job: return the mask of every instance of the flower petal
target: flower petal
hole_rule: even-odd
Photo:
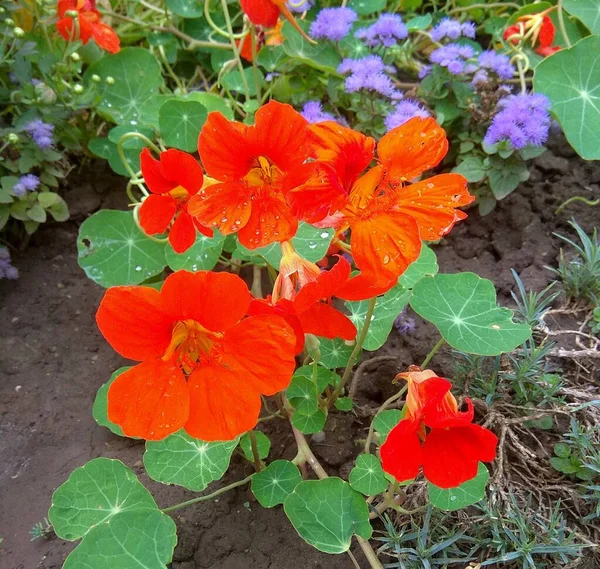
[[[92,36],[99,47],[111,53],[116,53],[120,51],[120,41],[116,32],[108,25],[102,22],[96,22],[92,27]]]
[[[272,28],[276,26],[280,12],[276,5],[270,0],[240,0],[240,2],[242,9],[252,23],[256,25],[268,28]]]
[[[194,223],[191,216],[185,211],[180,211],[175,220],[169,232],[168,239],[175,252],[181,254],[191,247],[196,242],[196,231]]]
[[[192,195],[198,192],[203,185],[204,178],[201,165],[194,156],[185,152],[175,149],[168,149],[160,154],[160,160],[165,177],[172,181],[173,187],[182,186]]]
[[[168,276],[161,289],[162,300],[166,311],[176,320],[194,320],[209,330],[217,332],[222,332],[230,329],[246,314],[251,298],[250,292],[242,279],[236,275],[230,273],[220,272],[201,271],[194,273],[183,271],[179,271]]]
[[[344,258],[338,255],[338,260],[329,271],[323,271],[318,275],[317,280],[306,284],[301,288],[294,301],[297,311],[303,311],[309,308],[316,302],[322,299],[328,299],[335,295],[348,280],[351,272],[351,268],[350,263]]]
[[[261,247],[276,242],[288,241],[295,235],[298,227],[298,222],[285,202],[276,197],[269,196],[256,197],[252,202],[252,208],[250,216],[247,222],[238,232],[238,238],[241,244],[250,249]]]
[[[382,463],[382,467],[385,472],[392,475],[399,482],[403,482],[415,478],[419,473],[420,468],[423,462],[423,456],[422,449],[418,435],[418,425],[408,420],[401,420],[390,432],[380,450],[380,455]]]
[[[143,177],[146,184],[151,192],[157,194],[163,194],[168,192],[175,188],[172,182],[164,174],[160,160],[155,159],[148,148],[143,148],[140,154],[140,165]]]
[[[304,331],[296,313],[293,302],[286,299],[280,299],[275,305],[271,304],[270,298],[266,299],[252,299],[247,312],[248,316],[253,316],[265,314],[277,315],[283,318],[290,326],[293,330],[296,337],[295,354],[299,354],[303,350],[305,341],[304,336]]]
[[[356,337],[357,331],[356,327],[349,318],[331,305],[323,303],[316,303],[306,310],[298,312],[298,318],[305,333],[308,333],[330,339],[339,338],[346,340],[352,340]]]
[[[123,357],[138,361],[156,358],[163,355],[171,340],[174,319],[164,309],[161,294],[156,290],[149,287],[137,286],[120,286],[108,289],[103,297],[96,315],[96,321],[101,333],[113,348]]]
[[[425,118],[415,117],[390,131],[380,139],[377,148],[379,159],[386,170],[386,180],[392,183],[398,183],[411,180],[437,165],[447,153],[448,143],[444,130],[431,118]]]
[[[244,385],[244,378],[239,376],[237,372],[216,364],[205,364],[193,371],[188,380],[188,384],[190,396],[190,409],[189,418],[184,428],[190,436],[206,441],[212,441],[231,440],[254,427],[257,423],[261,407],[260,394]]]
[[[119,375],[110,386],[108,392],[108,419],[121,427],[125,435],[132,437],[138,437],[148,440],[160,440],[182,428],[187,420],[189,411],[189,399],[188,388],[182,372],[170,362],[158,359],[141,363]]]
[[[544,16],[542,20],[542,24],[539,30],[538,39],[540,48],[547,48],[551,47],[555,37],[555,27],[552,21],[549,16]]]
[[[381,284],[374,284],[371,278],[361,273],[350,279],[337,291],[336,296],[345,300],[354,301],[366,300],[383,294],[393,288],[397,283],[397,277],[393,277],[390,281],[381,281]]]
[[[177,210],[177,204],[175,200],[169,196],[153,194],[150,194],[143,202],[139,210],[139,222],[141,227],[147,234],[152,235],[163,233],[166,231]]]

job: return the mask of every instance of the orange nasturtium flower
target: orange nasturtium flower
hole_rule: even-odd
[[[353,280],[356,286],[347,287],[341,297],[351,299],[359,298],[348,289],[363,289],[367,283],[380,293],[394,285],[397,279],[420,254],[421,240],[434,241],[450,231],[456,222],[465,218],[466,214],[456,208],[472,203],[475,198],[468,193],[466,179],[458,174],[441,174],[415,183],[410,182],[439,163],[447,152],[448,144],[444,130],[431,118],[414,118],[384,135],[377,145],[378,164],[363,173],[374,157],[375,140],[330,121],[311,126],[311,131],[321,140],[317,151],[317,161],[304,167],[314,169],[313,174],[305,184],[290,190],[286,195],[292,211],[296,216],[320,227],[335,227],[337,231],[351,230],[350,244],[354,261],[362,273]]]
[[[57,29],[59,33],[65,40],[76,39],[80,39],[84,45],[93,38],[99,47],[111,53],[117,53],[120,49],[120,41],[115,31],[108,25],[101,20],[101,15],[96,9],[96,4],[95,0],[58,0],[58,14]],[[75,24],[73,18],[65,13],[69,11],[78,11],[77,23],[78,35],[73,36]]]
[[[263,30],[257,30],[255,37],[255,52],[252,51],[252,32],[251,30],[240,40],[236,42],[240,50],[240,56],[250,62],[252,62],[257,53],[258,53],[263,45],[275,46],[283,43],[283,37],[282,32],[283,20],[279,20],[274,28],[262,31]]]
[[[187,210],[188,199],[201,189],[205,180],[200,165],[194,157],[180,150],[170,149],[161,153],[158,161],[154,159],[148,149],[144,148],[140,155],[141,170],[147,186],[151,193],[143,202],[139,210],[139,221],[142,228],[148,235],[161,234],[169,229],[168,239],[175,252],[182,253],[194,244],[196,237],[196,227],[202,234],[212,237],[214,231],[203,226],[190,216]]]
[[[470,399],[466,399],[467,411],[459,411],[457,401],[450,392],[451,384],[447,379],[440,378],[432,370],[402,372],[398,377],[408,380],[408,389],[405,408],[406,416],[391,431],[380,450],[383,470],[401,482],[415,478],[422,467],[425,478],[433,484],[441,488],[450,488],[458,486],[476,476],[479,461],[492,462],[496,457],[497,436],[489,430],[472,422],[474,415],[473,405]]]
[[[293,14],[287,6],[286,0],[240,0],[242,10],[253,24],[259,26],[267,28],[275,28],[280,15],[283,15],[298,32],[307,40],[312,43],[317,43],[310,38],[298,24],[295,19]]]
[[[554,24],[548,15],[548,13],[556,8],[554,6],[541,12],[534,14],[527,14],[517,18],[517,23],[510,26],[506,29],[503,36],[505,40],[509,41],[515,45],[522,41],[528,41],[534,47],[536,53],[545,57],[551,55],[562,48],[558,46],[552,46],[555,38],[556,29]]]
[[[207,174],[219,182],[202,190],[189,201],[189,211],[202,225],[219,229],[224,235],[237,232],[240,243],[251,249],[277,242],[289,241],[296,233],[298,222],[291,212],[285,200],[284,193],[289,175],[311,157],[311,140],[307,121],[289,105],[271,101],[256,112],[254,126],[249,126],[226,119],[221,113],[211,112],[199,136],[199,153]]]
[[[108,418],[122,428],[125,435],[158,441],[182,428],[190,435],[205,441],[230,440],[254,427],[261,408],[261,395],[272,395],[288,387],[295,366],[294,355],[295,336],[292,330],[281,317],[274,315],[246,316],[252,297],[242,279],[230,273],[196,272],[179,271],[167,277],[160,291],[145,286],[121,286],[108,289],[100,305],[96,318],[100,331],[115,350],[124,357],[141,362],[117,377],[108,391]]]

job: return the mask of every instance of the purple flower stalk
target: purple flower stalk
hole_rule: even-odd
[[[53,143],[53,138],[54,124],[46,123],[38,119],[29,123],[24,127],[24,131],[30,135],[39,148],[44,149],[51,147]]]
[[[412,318],[407,316],[407,309],[405,308],[397,317],[394,321],[394,326],[399,333],[403,334],[407,334],[415,331],[416,327],[415,320]]]
[[[391,47],[396,44],[399,40],[405,39],[408,35],[408,30],[399,15],[395,14],[382,14],[377,21],[370,26],[359,30],[355,33],[355,37],[361,40],[369,47]]]
[[[10,254],[7,248],[0,246],[0,279],[4,278],[13,280],[18,278],[19,276],[18,270],[12,265]]]
[[[332,41],[339,41],[348,35],[354,22],[358,19],[356,12],[350,8],[346,7],[340,7],[338,8],[326,8],[320,11],[310,28],[310,35],[316,39],[322,38]]]
[[[474,50],[471,46],[458,44],[448,44],[437,49],[430,54],[430,61],[448,69],[449,72],[456,75],[474,70],[471,66],[467,64],[467,60],[473,57],[475,54]]]
[[[327,121],[335,121],[334,116],[324,111],[320,102],[316,101],[307,101],[304,105],[301,115],[311,124]]]
[[[487,77],[487,72],[490,71],[496,74],[501,79],[510,79],[513,77],[515,70],[507,55],[497,53],[492,50],[488,50],[481,53],[478,58],[478,63],[481,71],[485,72]]]
[[[491,145],[504,140],[510,141],[514,148],[518,150],[527,146],[542,146],[547,139],[551,120],[549,115],[550,101],[544,94],[519,94],[517,95],[510,95],[500,100],[498,104],[499,111],[495,116],[484,138],[484,144]]]
[[[386,129],[389,131],[403,124],[412,118],[417,117],[425,118],[431,115],[423,106],[413,99],[405,99],[397,104],[393,112],[386,117],[385,122]]]
[[[345,81],[345,88],[348,93],[356,92],[362,89],[369,91],[375,92],[394,99],[401,98],[401,94],[394,86],[393,82],[386,73],[394,70],[385,64],[379,56],[372,55],[359,59],[344,59],[338,68],[338,72],[344,74],[350,74]]]
[[[22,196],[28,191],[34,191],[39,187],[40,181],[38,177],[32,174],[26,174],[28,175],[21,176],[19,180],[12,189],[13,193],[17,196]]]
[[[436,42],[439,42],[444,39],[456,40],[461,37],[474,38],[476,33],[476,28],[474,23],[469,21],[463,23],[449,18],[445,18],[431,30],[431,39]]]

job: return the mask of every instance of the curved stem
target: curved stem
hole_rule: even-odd
[[[462,12],[469,11],[476,9],[483,9],[506,8],[513,8],[518,9],[522,7],[520,5],[512,2],[492,2],[490,3],[473,4],[466,6],[462,6],[451,9],[446,13],[450,14]]]
[[[372,441],[374,433],[374,423],[375,419],[393,403],[397,400],[401,398],[407,390],[408,386],[406,384],[400,391],[389,398],[382,404],[373,418],[370,425],[368,435],[365,444],[365,453],[369,454]]]
[[[221,4],[227,27],[232,50],[234,54],[240,74],[244,89],[247,101],[251,99],[247,79],[245,74],[238,47],[235,40],[236,37],[233,31],[232,25],[228,10],[227,0],[221,0]],[[205,8],[209,2],[205,0]]]
[[[439,349],[445,342],[444,338],[442,337],[434,346],[427,355],[425,359],[421,364],[420,368],[425,368]]]
[[[204,15],[207,22],[212,29],[219,35],[228,39],[240,39],[244,37],[245,33],[234,34],[233,30],[229,30],[230,26],[228,26],[228,30],[227,32],[221,28],[215,23],[210,14],[210,0],[205,0],[204,5]],[[226,18],[226,22],[229,21],[229,16],[227,13]]]
[[[563,5],[563,0],[558,0],[557,5],[558,19],[559,27],[567,48],[570,48],[572,45],[567,33],[564,20]]]
[[[168,74],[175,82],[177,86],[183,93],[187,93],[185,87],[179,78],[175,73],[173,69],[169,63],[167,59],[165,50],[163,45],[159,45],[158,48],[161,57],[160,58]]]
[[[559,214],[570,204],[576,202],[582,202],[589,206],[595,206],[600,204],[600,199],[592,200],[586,198],[582,196],[573,196],[562,203],[555,211],[555,215]]]
[[[525,73],[521,58],[519,57],[516,61],[519,76],[521,89],[521,94],[526,94],[527,90],[527,88],[525,78]]]
[[[165,513],[179,509],[197,503],[210,500],[228,491],[244,485],[251,481],[253,474],[244,479],[231,484],[220,489],[212,493],[192,499],[161,509],[162,512]]]

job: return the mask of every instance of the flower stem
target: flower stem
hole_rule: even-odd
[[[444,338],[442,337],[434,346],[427,355],[425,359],[421,364],[420,368],[425,368],[429,363],[435,354],[439,349],[445,342]]]
[[[260,472],[262,470],[262,466],[258,449],[258,446],[256,434],[254,430],[248,431],[248,435],[250,439],[252,452],[253,456],[254,465],[256,472]]]
[[[372,440],[374,433],[374,423],[375,419],[393,403],[399,399],[403,396],[407,389],[407,385],[405,385],[400,391],[389,398],[382,404],[373,418],[370,425],[368,435],[365,444],[365,453],[369,454]]]
[[[483,9],[506,8],[513,8],[518,9],[522,7],[518,4],[510,2],[498,2],[496,3],[492,2],[493,3],[470,4],[472,5],[456,7],[450,10],[446,13],[450,14],[468,11],[476,9]]]
[[[563,5],[563,0],[558,0],[557,5],[558,21],[560,30],[564,40],[567,47],[569,49],[572,45],[567,33],[564,20]]]

